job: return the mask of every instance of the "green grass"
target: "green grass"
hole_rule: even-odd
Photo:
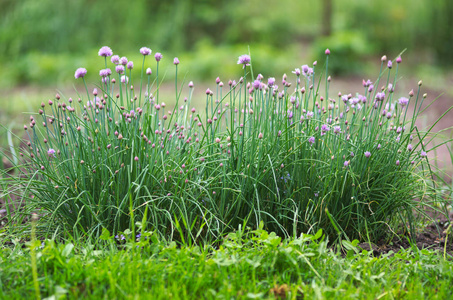
[[[442,253],[413,248],[377,257],[351,243],[343,242],[343,252],[329,247],[320,232],[315,235],[302,235],[297,239],[283,240],[274,234],[260,229],[254,231],[238,231],[231,233],[216,246],[178,246],[173,242],[160,241],[151,233],[144,233],[146,241],[130,241],[120,244],[106,233],[97,244],[81,241],[63,244],[48,239],[41,245],[40,241],[30,243],[25,247],[16,241],[15,247],[0,247],[0,299],[32,299],[36,294],[32,272],[31,247],[35,249],[37,273],[36,280],[40,297],[56,297],[54,299],[261,299],[444,299],[452,297],[451,283],[453,279],[453,262],[450,256],[444,257]]]

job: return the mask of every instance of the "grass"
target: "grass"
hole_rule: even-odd
[[[409,299],[446,299],[452,297],[451,283],[453,279],[453,259],[449,256],[444,258],[442,253],[414,248],[390,253],[377,257],[357,246],[357,242],[344,242],[337,248],[331,248],[320,232],[315,235],[302,235],[297,238],[283,240],[274,234],[261,229],[244,231],[240,229],[227,235],[218,246],[178,246],[173,242],[160,241],[153,232],[145,232],[138,242],[129,238],[121,242],[105,232],[103,238],[94,244],[84,241],[62,243],[52,240],[29,242],[26,248],[16,241],[13,247],[0,247],[0,299],[33,299],[38,292],[41,298],[56,297],[53,299],[193,299],[197,298],[210,299]],[[36,280],[33,276],[33,256],[36,257]]]

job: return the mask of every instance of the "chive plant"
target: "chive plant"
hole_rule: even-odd
[[[266,79],[260,74],[254,76],[249,55],[240,56],[238,62],[244,72],[238,81],[230,80],[226,86],[217,78],[215,89],[206,91],[206,107],[202,111],[191,106],[194,83],[178,88],[177,73],[179,60],[175,57],[175,107],[169,110],[159,98],[160,79],[158,69],[163,57],[161,53],[155,53],[155,77],[148,66],[151,49],[144,47],[140,49],[143,59],[138,92],[133,83],[135,72],[133,62],[114,54],[109,47],[102,47],[98,55],[105,60],[105,68],[99,71],[100,81],[91,93],[85,80],[86,68],[76,70],[75,78],[84,82],[86,94],[64,100],[58,95],[42,105],[37,114],[31,116],[20,153],[23,162],[16,168],[18,174],[0,180],[16,187],[13,192],[24,198],[30,210],[38,210],[51,229],[56,224],[70,232],[99,236],[104,228],[115,233],[134,227],[136,221],[146,219],[147,228],[166,238],[188,241],[215,240],[225,233],[241,226],[257,227],[262,221],[266,228],[286,237],[315,232],[321,228],[329,236],[335,237],[339,234],[349,237],[376,241],[403,224],[413,230],[415,213],[435,199],[435,189],[429,185],[431,172],[424,142],[427,133],[420,133],[415,124],[425,97],[420,96],[420,89],[410,92],[408,98],[395,96],[400,56],[393,62],[383,56],[378,79],[363,81],[363,89],[357,93],[331,97],[329,91],[328,60],[331,52],[326,50],[326,69],[305,65],[295,69],[290,79],[285,73],[279,86],[274,77]],[[321,96],[322,84],[326,93]],[[415,108],[407,110],[413,102]]]

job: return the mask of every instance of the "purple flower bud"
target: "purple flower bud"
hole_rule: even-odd
[[[345,161],[344,163],[344,167],[348,167],[349,165],[349,161]]]
[[[78,68],[75,72],[75,77],[76,79],[81,78],[82,78],[86,75],[87,71],[85,68]]]
[[[412,97],[414,96],[414,92],[412,89],[409,93],[409,96]]]
[[[396,162],[397,167],[398,166],[400,165],[400,161],[398,159]]]
[[[191,80],[188,85],[189,88],[193,88],[194,84]]]
[[[206,91],[206,95],[210,95],[211,94],[211,90],[208,88]]]
[[[325,55],[330,55],[330,50],[327,48],[325,51]]]
[[[147,75],[151,75],[152,73],[152,72],[151,68],[147,68],[146,71],[146,73]]]
[[[133,69],[134,66],[132,61],[129,61],[127,64],[127,69],[131,69],[129,70]]]
[[[161,53],[157,52],[155,55],[155,59],[158,63],[162,58],[163,57]]]
[[[413,150],[413,148],[411,144],[408,144],[407,149],[409,152]]]
[[[400,57],[401,56],[397,57],[396,61],[398,64],[402,62],[402,58]]]
[[[372,154],[368,151],[367,150],[364,154],[366,158],[369,158],[371,155]]]
[[[175,56],[173,63],[174,65],[178,65],[180,62],[178,58],[176,57]]]
[[[140,53],[145,56],[149,55],[153,52],[152,51],[151,49],[146,47],[142,47],[140,50]]]
[[[390,70],[392,67],[392,62],[393,61],[389,60],[387,66]]]
[[[104,47],[101,47],[98,53],[99,56],[108,57],[113,55],[113,53],[110,47],[106,46],[102,46]]]
[[[420,156],[423,157],[427,157],[427,153],[425,151],[421,150]]]
[[[309,143],[311,144],[315,143],[315,137],[310,137],[308,140]]]

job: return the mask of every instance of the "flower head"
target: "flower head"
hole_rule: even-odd
[[[250,63],[251,59],[249,55],[245,54],[240,56],[239,56],[237,64],[243,64],[243,68],[247,67],[245,66],[250,66]]]
[[[75,72],[75,77],[76,79],[81,78],[82,78],[86,75],[87,71],[85,68],[78,68]]]
[[[55,154],[55,150],[51,148],[47,151],[47,153],[50,157],[51,156]]]
[[[145,56],[149,55],[153,52],[152,51],[151,49],[146,47],[142,47],[141,49],[140,47],[140,53]]]
[[[127,64],[127,69],[131,69],[129,70],[133,69],[134,66],[132,61],[129,61]]]
[[[117,55],[113,55],[111,58],[111,62],[115,64],[118,64],[119,62],[120,57]]]
[[[268,77],[268,86],[270,87],[274,85],[275,83],[275,78],[274,77],[270,77],[269,79]]]
[[[161,53],[157,52],[155,55],[155,59],[158,63],[162,58],[163,56]]]
[[[147,68],[146,71],[146,73],[147,75],[151,75],[152,73],[152,72],[151,68]]]
[[[377,93],[376,96],[376,101],[383,101],[385,98],[385,93],[383,92],[379,92],[381,93]]]
[[[315,142],[315,137],[310,137],[308,140],[308,141],[310,144],[314,144]]]
[[[426,157],[427,155],[427,153],[426,152],[422,150],[420,154],[421,157]]]
[[[119,62],[120,64],[125,66],[126,64],[127,66],[128,60],[126,57],[121,57],[119,60]]]
[[[124,73],[124,66],[122,65],[117,65],[115,69],[116,72],[120,74]]]
[[[178,65],[180,62],[178,58],[176,57],[175,56],[173,63],[174,65]]]
[[[387,65],[390,70],[392,67],[392,62],[393,61],[389,60]]]
[[[334,126],[334,129],[333,130],[335,134],[337,134],[341,133],[341,127],[339,126]]]
[[[368,151],[367,150],[364,154],[366,158],[369,158],[371,155],[372,154]]]
[[[402,105],[400,106],[404,107],[408,104],[409,100],[409,99],[405,97],[401,97],[401,99],[400,97],[398,101],[399,105]]]
[[[102,77],[106,77],[112,74],[112,72],[108,67],[107,69],[103,69],[99,71],[99,75]]]
[[[108,57],[113,55],[113,53],[110,47],[106,46],[102,46],[104,47],[101,47],[98,53],[99,56]]]
[[[129,80],[128,76],[122,75],[121,77],[121,81],[122,83],[126,83],[127,84]]]

